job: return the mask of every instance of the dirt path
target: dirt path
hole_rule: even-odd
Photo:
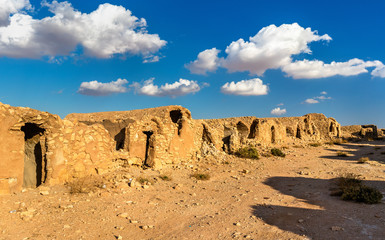
[[[291,147],[285,150],[287,157],[263,157],[259,160],[249,160],[228,156],[221,160],[182,164],[161,171],[143,170],[134,167],[117,169],[115,173],[106,176],[100,189],[87,194],[70,194],[67,187],[59,186],[31,190],[13,195],[0,197],[0,239],[158,239],[351,239],[385,239],[385,204],[368,205],[342,201],[337,197],[330,197],[330,189],[333,185],[333,179],[346,172],[361,174],[365,179],[365,184],[377,187],[381,192],[385,192],[385,142],[361,142],[353,144],[301,148]],[[128,187],[129,178],[140,178],[151,180],[151,185]],[[196,171],[209,174],[211,180],[199,181],[189,176]],[[365,164],[356,164],[360,156],[367,156],[372,160]],[[336,157],[336,151],[347,151],[349,157]],[[158,177],[162,174],[172,177],[172,181],[163,181]]]

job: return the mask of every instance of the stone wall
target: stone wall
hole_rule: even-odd
[[[95,125],[91,127],[84,124],[62,120],[56,115],[27,108],[13,107],[0,103],[0,194],[8,193],[19,191],[24,187],[35,187],[45,183],[50,184],[64,183],[74,177],[79,177],[91,174],[96,174],[105,171],[113,162],[113,151],[114,141],[110,137],[104,127],[100,125]]]
[[[334,118],[327,118],[322,114],[309,114],[301,117],[267,118],[245,117],[205,120],[195,120],[195,130],[198,136],[202,136],[201,141],[213,146],[218,150],[222,150],[228,153],[233,153],[242,147],[251,146],[259,146],[263,147],[278,146],[289,144],[299,144],[329,141],[334,138],[339,138],[341,134],[341,126]]]
[[[372,139],[381,139],[385,138],[385,129],[378,129],[376,125],[351,125],[349,126],[343,126],[342,128],[343,134],[342,138],[343,137],[347,139],[367,139],[365,140]]]
[[[194,145],[194,125],[192,120],[190,111],[185,108],[178,106],[163,107],[129,111],[117,112],[107,112],[83,114],[70,114],[65,118],[71,121],[75,120],[88,125],[101,124],[107,129],[110,135],[116,141],[117,158],[125,160],[132,164],[149,167],[161,168],[163,165],[175,163],[185,159],[191,159],[197,150]]]
[[[130,111],[80,114],[69,114],[64,120],[56,115],[27,108],[13,107],[0,103],[0,183],[0,193],[8,193],[20,190],[24,187],[36,187],[42,184],[62,184],[76,178],[96,174],[101,174],[112,168],[117,160],[122,160],[132,165],[158,169],[171,164],[199,159],[213,153],[230,154],[245,146],[268,147],[278,147],[288,144],[306,144],[310,142],[321,142],[340,137],[342,128],[334,118],[327,118],[321,114],[309,114],[302,117],[270,118],[242,117],[234,118],[203,120],[193,120],[189,110],[180,106],[170,106]]]

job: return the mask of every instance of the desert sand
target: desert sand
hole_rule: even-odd
[[[183,162],[158,170],[136,167],[117,164],[114,170],[98,178],[76,183],[84,193],[71,193],[71,186],[42,186],[10,195],[0,196],[0,240],[27,239],[385,239],[385,202],[373,205],[344,201],[337,197],[329,196],[335,184],[335,179],[345,173],[353,173],[361,175],[366,185],[378,188],[383,194],[385,190],[385,141],[363,141],[355,143],[346,143],[339,145],[305,146],[289,146],[283,150],[287,157],[263,156],[257,160],[245,159],[225,154],[219,157],[202,159],[196,162]],[[198,180],[190,176],[194,173],[204,173],[210,176],[210,180]],[[364,164],[358,164],[357,160],[362,156],[369,157],[370,161]],[[348,157],[338,157],[336,151],[344,151],[348,153]],[[159,176],[167,176],[170,181],[162,180]],[[139,180],[148,179],[142,185]]]

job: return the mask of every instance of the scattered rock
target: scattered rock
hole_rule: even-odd
[[[332,226],[331,229],[333,231],[344,231],[344,228],[337,226]]]

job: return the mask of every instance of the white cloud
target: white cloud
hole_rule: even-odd
[[[303,102],[309,104],[314,104],[319,103],[319,101],[315,99],[311,98],[309,99],[307,99]]]
[[[345,76],[351,76],[358,75],[362,73],[366,73],[369,71],[365,68],[371,67],[375,67],[383,64],[378,61],[364,61],[360,59],[355,58],[345,62],[334,62],[334,61],[329,64],[324,63],[323,61],[317,60],[305,60],[292,62],[282,67],[282,72],[283,70],[287,75],[296,79],[305,79],[324,78],[338,75]]]
[[[34,19],[29,15],[21,13],[15,13],[9,18],[10,24],[4,27],[0,27],[0,56],[5,56],[13,58],[33,58],[67,56],[73,55],[81,46],[84,56],[100,58],[109,58],[116,54],[129,54],[147,56],[151,56],[167,43],[156,34],[148,34],[146,29],[147,25],[146,20],[132,15],[131,11],[121,6],[117,6],[106,3],[101,5],[94,11],[88,14],[79,12],[72,7],[70,3],[53,1],[51,4],[44,1],[42,5],[49,8],[53,15],[52,17],[46,17],[42,19]]]
[[[272,111],[271,109],[271,114],[274,115],[279,116],[285,114],[286,114],[286,109],[280,109],[278,106],[276,109],[275,107]]]
[[[372,71],[371,75],[372,73],[372,76],[377,77],[385,78],[385,65],[382,64],[378,66]]]
[[[219,62],[218,53],[221,51],[215,48],[211,48],[213,49],[208,49],[199,53],[197,58],[198,59],[185,65],[186,68],[189,69],[191,73],[204,75],[208,72],[215,72],[219,66]]]
[[[258,78],[252,78],[254,79],[246,80],[242,80],[238,82],[235,83],[234,81],[230,83],[229,82],[225,84],[221,87],[221,92],[225,94],[240,95],[246,96],[250,96],[267,95],[268,93],[268,86],[263,84],[262,80]]]
[[[118,80],[107,83],[103,83],[96,81],[86,82],[82,82],[79,88],[78,93],[83,94],[81,95],[99,96],[103,96],[110,95],[116,93],[123,93],[127,91],[127,87],[123,86],[129,82],[125,79],[118,79]]]
[[[215,53],[215,61],[211,61],[210,68],[214,71],[219,67],[225,68],[230,72],[248,72],[254,75],[262,76],[267,69],[280,69],[290,77],[297,79],[307,79],[324,78],[338,75],[343,76],[352,76],[368,72],[370,67],[377,67],[371,72],[372,76],[381,77],[385,77],[385,68],[381,61],[365,61],[356,58],[343,62],[337,62],[325,63],[320,60],[301,60],[293,61],[293,56],[303,53],[308,54],[312,53],[309,47],[309,43],[320,41],[329,41],[333,39],[327,34],[319,35],[316,31],[312,31],[311,28],[304,28],[296,23],[291,24],[284,24],[280,26],[271,25],[263,28],[253,37],[249,37],[248,41],[242,38],[233,42],[227,47],[225,53],[228,55],[221,59]],[[205,64],[201,64],[202,67],[194,70],[197,73],[204,74],[206,71]],[[202,63],[198,55],[198,59],[188,65],[191,67],[195,63]],[[199,54],[201,54],[211,50],[206,50]]]
[[[333,99],[331,97],[327,97],[323,95],[321,96],[314,97],[316,98],[314,99],[324,100],[328,100]]]
[[[327,92],[325,91],[323,91],[319,94],[326,95],[327,95]]]
[[[0,27],[4,27],[10,24],[9,16],[12,14],[18,13],[19,11],[24,9],[29,10],[32,8],[30,4],[29,0],[0,0]]]
[[[201,88],[197,82],[195,81],[183,79],[182,78],[175,82],[171,84],[167,83],[164,85],[158,86],[153,83],[154,78],[150,78],[152,79],[147,80],[142,84],[135,82],[130,86],[135,88],[136,93],[141,95],[154,96],[162,97],[166,96],[173,97],[182,96],[200,91]]]
[[[227,68],[230,72],[241,71],[248,71],[253,74],[261,75],[268,69],[277,69],[291,62],[291,56],[296,54],[305,53],[312,53],[308,46],[311,42],[324,40],[328,41],[332,39],[326,34],[321,36],[309,28],[304,29],[296,23],[291,24],[284,24],[278,27],[272,25],[263,28],[254,36],[249,38],[249,42],[241,39],[231,43],[226,50],[227,56],[222,63],[223,67]]]

